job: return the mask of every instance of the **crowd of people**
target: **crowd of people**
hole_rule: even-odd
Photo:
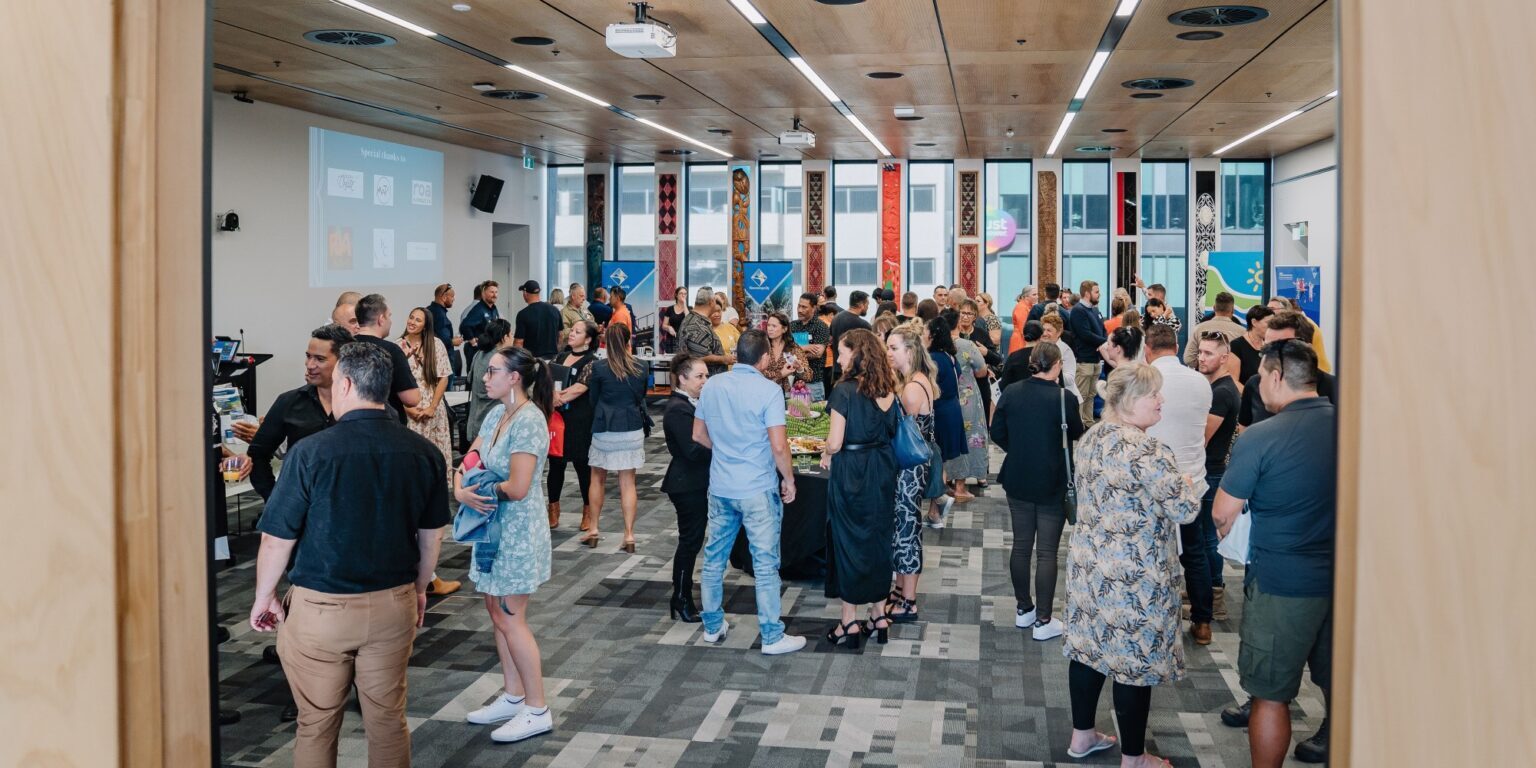
[[[1233,296],[1219,293],[1211,317],[1195,318],[1181,352],[1182,323],[1161,286],[1135,282],[1144,304],[1117,290],[1105,319],[1098,285],[1027,287],[1003,323],[989,294],[940,285],[928,299],[883,288],[850,291],[844,308],[834,287],[799,295],[792,317],[776,311],[750,323],[721,291],[678,288],[658,317],[657,344],[673,357],[661,425],[669,461],[661,484],[678,523],[669,614],[719,644],[730,630],[722,605],[725,568],[739,532],[745,533],[754,579],[761,654],[792,654],[808,641],[786,633],[780,607],[779,546],[784,507],[797,497],[786,423],[788,398],[824,402],[830,425],[819,464],[827,473],[825,594],[841,607],[821,640],[840,649],[887,642],[893,625],[918,621],[924,526],[941,530],[954,507],[1000,484],[1014,530],[1009,567],[1018,627],[1039,642],[1063,638],[1073,723],[1069,752],[1075,758],[1118,746],[1125,766],[1164,765],[1144,749],[1152,688],[1184,677],[1184,641],[1211,644],[1213,622],[1227,619],[1221,539],[1232,531],[1244,577],[1239,677],[1252,699],[1223,711],[1223,722],[1248,727],[1255,766],[1279,766],[1291,744],[1289,710],[1307,666],[1315,683],[1328,690],[1333,531],[1333,384],[1316,326],[1282,298],[1237,315]],[[473,548],[469,575],[491,620],[505,685],[496,698],[466,717],[506,743],[553,729],[528,602],[551,575],[551,531],[559,528],[566,469],[575,470],[580,502],[579,542],[597,548],[609,474],[616,475],[625,554],[637,552],[638,477],[652,428],[649,365],[633,352],[634,313],[622,288],[574,284],[543,301],[538,281],[518,286],[525,304],[510,323],[501,318],[495,281],[481,283],[453,328],[453,286],[438,286],[429,304],[409,310],[398,337],[384,296],[344,293],[304,351],[304,386],[280,395],[257,425],[236,425],[251,450],[239,462],[265,501],[251,627],[279,633],[275,651],[296,700],[296,766],[333,761],[346,691],[357,686],[372,755],[409,755],[403,674],[428,594],[450,594],[462,586],[435,573],[443,529]],[[461,382],[470,389],[463,456],[455,450],[445,394]],[[1095,730],[1097,700],[1105,681],[1111,681],[1119,738]],[[1313,763],[1327,757],[1327,723],[1296,752]],[[1058,563],[1066,558],[1065,598],[1058,606]],[[279,599],[276,589],[284,573],[293,589]],[[994,479],[991,446],[1005,454]]]

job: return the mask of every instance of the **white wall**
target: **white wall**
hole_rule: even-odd
[[[1337,372],[1338,356],[1337,299],[1339,295],[1337,238],[1338,234],[1338,207],[1337,148],[1334,139],[1330,138],[1275,158],[1272,179],[1272,198],[1273,214],[1270,221],[1270,233],[1274,265],[1314,265],[1320,267],[1322,328],[1329,357]],[[1308,221],[1308,237],[1300,241],[1292,240],[1291,231],[1284,225]]]
[[[243,327],[248,351],[272,353],[275,358],[258,368],[259,412],[263,413],[276,395],[302,384],[302,357],[310,331],[326,322],[340,289],[308,287],[308,128],[314,126],[431,149],[444,153],[444,281],[455,285],[458,300],[450,315],[457,321],[459,311],[471,301],[473,285],[491,276],[492,222],[528,224],[530,252],[544,253],[543,168],[523,170],[520,158],[489,153],[263,103],[246,105],[221,97],[213,99],[212,170],[212,208],[220,213],[233,209],[240,215],[240,232],[214,232],[212,248],[212,324],[215,334],[237,336]],[[431,302],[433,285],[350,286],[365,293],[376,289],[388,298],[398,334],[410,308]],[[483,173],[505,180],[495,215],[475,211],[469,205],[469,184]],[[532,277],[544,281],[544,259],[532,259]],[[510,286],[502,286],[503,296],[513,293]]]

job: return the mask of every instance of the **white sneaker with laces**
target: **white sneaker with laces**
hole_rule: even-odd
[[[1036,621],[1037,614],[1035,608],[1027,612],[1016,609],[1015,626],[1018,628],[1029,628],[1033,626]]]
[[[708,643],[718,643],[724,640],[729,630],[729,623],[722,620],[721,630],[717,633],[711,633],[706,630],[703,634],[703,640]]]
[[[805,638],[801,636],[784,635],[777,641],[771,644],[763,645],[761,651],[763,655],[779,655],[791,653],[802,649],[806,644]]]
[[[469,723],[479,725],[487,725],[501,722],[511,719],[517,715],[524,706],[524,697],[514,697],[508,693],[504,692],[491,703],[481,708],[468,713],[466,719]]]
[[[492,732],[491,737],[493,741],[500,743],[512,743],[551,732],[553,725],[552,715],[547,706],[541,713],[536,713],[531,709],[524,707],[518,715]]]
[[[1043,641],[1053,639],[1064,635],[1064,623],[1058,618],[1053,618],[1047,622],[1041,623],[1037,623],[1033,626],[1032,633],[1033,639],[1037,641]]]

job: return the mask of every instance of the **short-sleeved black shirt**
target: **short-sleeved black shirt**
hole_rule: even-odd
[[[1227,459],[1237,425],[1241,398],[1234,381],[1229,375],[1224,375],[1212,385],[1212,403],[1209,414],[1221,417],[1222,421],[1216,431],[1206,443],[1206,471],[1208,476],[1221,474],[1225,471]]]
[[[386,352],[390,357],[392,365],[391,384],[388,404],[400,424],[406,424],[406,415],[403,402],[398,398],[401,392],[417,390],[418,386],[410,370],[409,361],[399,345],[370,335],[360,334],[354,337],[355,341],[373,344]]]
[[[1246,382],[1249,378],[1258,372],[1261,359],[1260,353],[1250,344],[1245,336],[1240,336],[1231,340],[1230,345],[1230,352],[1239,359],[1240,365],[1239,380]]]
[[[428,440],[395,423],[385,411],[371,409],[348,412],[331,427],[306,438],[291,449],[258,526],[263,533],[298,542],[289,581],[295,585],[329,594],[358,594],[395,588],[415,581],[419,556],[417,531],[441,528],[450,522],[446,484],[446,464],[441,451]]]
[[[1255,580],[1264,593],[1288,597],[1320,597],[1332,594],[1336,509],[1336,461],[1335,408],[1326,398],[1316,397],[1294,401],[1279,413],[1245,431],[1235,442],[1220,488],[1233,497],[1246,500],[1253,519],[1250,534],[1250,559],[1244,580]]]
[[[1270,418],[1273,414],[1267,408],[1262,401],[1259,385],[1259,376],[1256,374],[1247,380],[1242,393],[1239,414],[1239,424],[1246,428]],[[1317,394],[1336,405],[1336,380],[1330,373],[1318,371]]]
[[[515,317],[513,338],[521,340],[524,347],[537,357],[547,359],[554,357],[558,352],[558,337],[563,325],[559,310],[549,303],[540,301],[530,304],[519,311]]]

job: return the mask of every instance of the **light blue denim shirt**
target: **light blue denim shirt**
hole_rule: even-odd
[[[782,388],[749,365],[737,363],[730,371],[708,379],[702,391],[694,417],[707,425],[712,448],[709,494],[726,499],[745,499],[778,490],[778,476],[767,432],[768,428],[785,425],[786,408]]]

